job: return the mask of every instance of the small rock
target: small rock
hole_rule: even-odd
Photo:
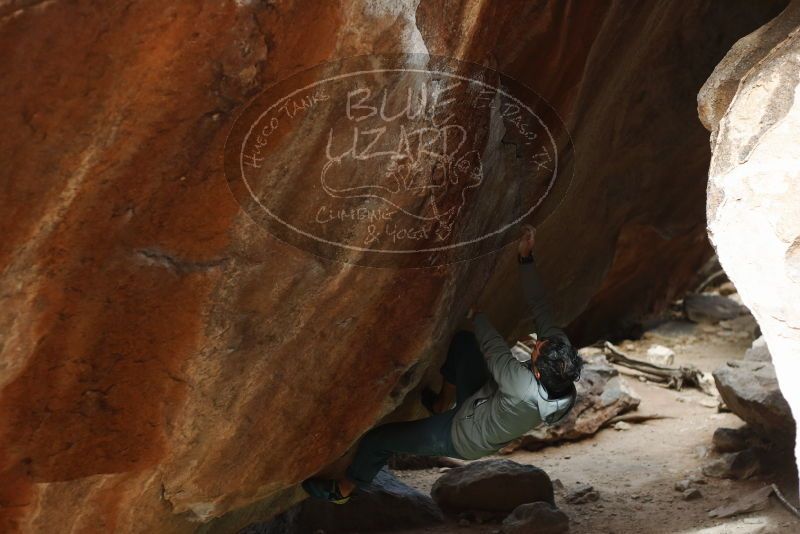
[[[559,491],[561,491],[565,489],[563,482],[559,479],[553,479],[552,482],[554,490]]]
[[[754,317],[749,312],[733,319],[719,321],[719,326],[725,330],[730,331],[740,337],[753,339],[758,328],[758,324]]]
[[[707,476],[718,478],[727,478],[740,480],[749,478],[762,473],[764,469],[761,457],[763,453],[759,450],[755,449],[747,449],[737,452],[724,454],[719,458],[704,466],[703,473]]]
[[[470,522],[469,520],[465,518],[461,518],[458,522],[458,525],[462,527],[466,527],[470,526]]]
[[[736,293],[729,294],[727,297],[736,303],[740,305],[744,306],[743,299],[742,301],[741,297],[738,292],[734,292]]]
[[[569,504],[583,504],[599,500],[599,493],[590,485],[580,485],[568,494],[565,499]]]
[[[689,477],[689,481],[694,484],[698,484],[703,485],[707,484],[707,482],[703,476],[698,474],[694,474]]]
[[[628,423],[623,421],[619,421],[613,425],[613,428],[618,431],[622,431],[631,429],[631,425]]]
[[[569,532],[569,519],[566,514],[546,502],[534,502],[518,506],[503,522],[503,533],[508,534],[526,534],[533,532],[540,534],[561,534]]]
[[[588,359],[594,356],[600,355],[604,355],[604,352],[602,348],[588,346],[590,347],[583,347],[578,350],[578,355],[584,359]]]
[[[682,492],[683,500],[688,501],[696,500],[702,498],[702,493],[698,489],[694,488],[689,488]]]
[[[735,286],[730,282],[725,282],[718,287],[717,290],[721,296],[727,296],[737,292]]]
[[[671,366],[674,364],[675,354],[673,350],[662,345],[652,345],[647,351],[647,358],[651,363],[662,366]]]
[[[717,409],[719,405],[719,401],[715,399],[709,398],[704,398],[699,401],[700,405],[708,408],[712,408]]]
[[[751,348],[746,351],[745,354],[744,359],[748,361],[763,362],[771,362],[771,356],[765,340],[762,335],[751,344]]]
[[[715,430],[712,439],[712,443],[716,451],[723,453],[737,452],[748,448],[748,440],[752,437],[752,433],[747,426],[736,429],[726,428],[719,428]]]
[[[730,298],[719,295],[709,294],[689,294],[684,299],[684,311],[689,319],[698,323],[705,323],[716,324],[723,320],[730,320],[735,318],[748,312],[747,308]]]
[[[689,489],[691,485],[691,481],[687,479],[685,479],[675,483],[674,488],[675,490],[680,492],[684,492]]]

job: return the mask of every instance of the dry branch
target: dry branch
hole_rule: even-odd
[[[800,518],[800,510],[789,502],[780,490],[777,485],[773,483],[771,486],[774,494],[778,500],[782,503],[782,505],[796,517]]]
[[[712,394],[703,383],[703,373],[695,367],[690,365],[677,368],[659,365],[631,358],[619,348],[606,340],[604,344],[607,360],[612,363],[636,370],[648,379],[653,381],[666,383],[667,387],[680,390],[685,386],[695,387],[708,394]]]

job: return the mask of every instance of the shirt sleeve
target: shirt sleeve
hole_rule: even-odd
[[[569,341],[562,329],[555,325],[552,310],[548,301],[546,291],[538,273],[535,262],[520,264],[519,271],[524,296],[528,307],[531,311],[534,320],[536,324],[536,331],[539,338],[558,336],[569,342]]]
[[[486,359],[489,370],[502,393],[515,398],[524,398],[529,390],[534,379],[530,370],[513,356],[507,343],[491,324],[485,314],[477,313],[473,320],[476,338]]]

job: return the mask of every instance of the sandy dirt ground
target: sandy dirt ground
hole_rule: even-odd
[[[604,429],[592,438],[532,452],[518,451],[506,457],[521,463],[536,465],[563,484],[564,489],[556,491],[556,505],[570,517],[571,533],[658,533],[711,534],[800,533],[800,522],[773,498],[765,510],[725,519],[710,518],[707,512],[739,496],[775,481],[791,500],[797,501],[796,477],[790,453],[779,459],[771,474],[749,481],[734,481],[704,477],[706,484],[698,485],[703,497],[693,501],[684,501],[681,493],[674,489],[675,483],[694,475],[702,475],[702,466],[715,456],[711,446],[711,438],[716,427],[742,427],[741,419],[730,413],[719,413],[715,407],[708,406],[710,398],[697,390],[685,389],[680,392],[627,377],[629,385],[641,398],[640,413],[659,414],[669,418],[633,425],[627,430]],[[646,333],[641,340],[624,342],[622,346],[632,356],[644,359],[647,348],[656,343],[671,347],[676,352],[676,364],[690,363],[705,371],[711,371],[728,360],[741,359],[751,340],[747,334],[708,326],[698,326],[687,323],[669,323]],[[409,531],[405,534],[457,532],[470,533],[499,533],[500,525],[496,523],[462,525],[450,519],[447,524],[432,528]],[[427,493],[440,474],[438,469],[415,471],[397,471],[398,477]],[[599,501],[580,505],[571,505],[565,502],[566,492],[580,484],[591,484],[599,494]]]

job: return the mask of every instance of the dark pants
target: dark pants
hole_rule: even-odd
[[[464,401],[484,385],[489,376],[488,368],[474,335],[467,331],[458,331],[452,339],[445,362],[440,370],[445,380],[456,386],[457,406],[453,409],[421,420],[385,424],[375,428],[365,434],[360,443],[353,461],[347,471],[347,476],[359,486],[367,486],[387,462],[393,453],[403,453],[427,456],[444,456],[461,458],[453,446],[450,430],[453,418]]]

